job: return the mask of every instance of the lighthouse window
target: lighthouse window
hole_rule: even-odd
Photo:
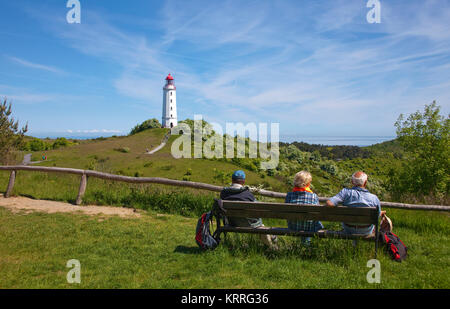
[[[172,110],[172,107],[169,109]]]
[[[170,92],[170,96],[172,96],[172,92]]]
[[[171,104],[172,103],[172,99],[170,99]]]

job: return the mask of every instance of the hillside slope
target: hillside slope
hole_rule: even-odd
[[[154,154],[146,154],[147,151],[157,147],[161,142],[168,129],[156,129],[150,129],[133,135],[81,141],[77,145],[46,151],[33,152],[32,161],[40,159],[44,153],[48,160],[37,165],[88,169],[129,176],[152,177],[162,177],[174,179],[195,181],[227,186],[231,179],[230,175],[234,170],[243,169],[247,175],[247,185],[258,186],[262,185],[266,188],[283,191],[288,189],[287,184],[276,178],[267,176],[244,168],[231,162],[203,159],[175,159],[171,154],[171,144],[178,136],[172,136],[164,147]]]

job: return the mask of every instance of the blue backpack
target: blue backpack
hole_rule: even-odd
[[[197,243],[201,249],[206,250],[210,249],[212,250],[216,248],[219,243],[220,239],[214,235],[211,235],[210,228],[210,224],[213,220],[213,216],[212,211],[202,214],[198,221],[196,229],[196,234],[195,239]]]

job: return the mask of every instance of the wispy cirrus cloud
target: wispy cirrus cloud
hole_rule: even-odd
[[[56,67],[32,62],[16,57],[10,56],[6,57],[15,63],[16,63],[29,68],[47,71],[49,72],[61,74],[65,74],[66,72]]]

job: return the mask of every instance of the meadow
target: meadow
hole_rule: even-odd
[[[279,251],[273,251],[264,247],[255,236],[229,234],[215,251],[202,252],[194,241],[195,228],[199,214],[211,207],[213,198],[218,194],[183,189],[115,184],[102,181],[91,181],[85,199],[86,204],[106,204],[137,208],[142,216],[138,218],[126,218],[84,215],[80,214],[15,213],[0,207],[0,288],[226,288],[450,288],[450,229],[448,213],[429,211],[387,210],[394,223],[394,230],[409,248],[409,258],[401,263],[394,263],[386,253],[380,252],[378,258],[381,264],[381,284],[367,284],[366,276],[369,269],[366,264],[374,255],[374,242],[360,242],[355,249],[350,240],[314,239],[312,248],[304,248],[296,237],[279,237]],[[19,174],[14,194],[52,200],[73,201],[76,195],[78,179],[72,176],[26,173]],[[81,264],[81,284],[69,284],[66,280],[66,262],[71,259],[78,259]],[[263,220],[266,226],[286,226],[285,222],[278,220]],[[0,188],[6,187],[8,175],[4,171],[0,175]],[[325,222],[325,228],[340,229],[337,223]]]
[[[449,214],[445,212],[386,209],[394,224],[394,231],[408,246],[409,258],[401,263],[393,262],[381,249],[377,257],[381,264],[381,284],[369,284],[365,278],[369,269],[366,264],[374,255],[374,242],[360,242],[355,249],[348,240],[314,239],[312,248],[303,247],[297,237],[279,237],[279,251],[266,249],[255,236],[228,234],[215,251],[202,252],[195,243],[194,237],[198,216],[211,208],[213,200],[219,194],[206,191],[158,185],[142,185],[119,183],[89,178],[86,193],[83,199],[83,205],[107,205],[137,209],[141,216],[137,218],[126,218],[56,213],[24,212],[14,213],[0,206],[0,288],[237,288],[389,288],[450,288],[450,233]],[[241,167],[233,161],[172,159],[169,145],[151,156],[143,154],[147,148],[157,147],[166,132],[164,129],[152,129],[130,136],[84,141],[72,146],[45,151],[48,160],[38,165],[89,169],[130,176],[154,176],[224,185],[228,184],[231,172]],[[13,195],[43,200],[52,200],[74,203],[77,195],[80,178],[76,176],[24,171],[18,171]],[[245,169],[248,179],[247,184],[284,192],[292,188],[280,174],[270,175]],[[309,163],[316,178],[316,188],[335,191],[337,176],[320,166],[324,161]],[[376,158],[356,159],[337,162],[341,173],[362,166],[373,167],[374,174],[380,161]],[[69,284],[65,278],[69,269],[65,265],[69,259],[78,259],[81,264],[81,284]],[[10,173],[0,170],[0,192],[6,189]],[[266,226],[286,227],[286,222],[277,220],[263,220]],[[323,222],[327,229],[340,229],[339,223]],[[295,169],[300,167],[299,159],[305,158],[305,153],[297,153]],[[37,161],[44,153],[35,151],[32,159]],[[276,199],[257,197],[260,201],[281,201]]]

